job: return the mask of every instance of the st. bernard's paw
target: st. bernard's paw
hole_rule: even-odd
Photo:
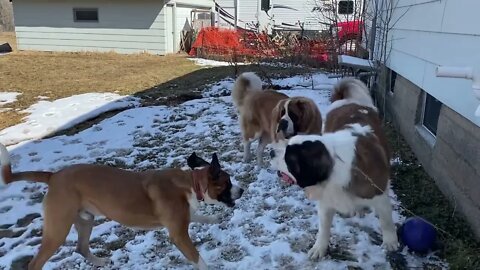
[[[392,236],[394,237],[384,237],[383,241],[382,246],[383,247],[388,251],[395,251],[398,249],[399,245],[398,240],[396,236]]]
[[[308,257],[313,260],[317,260],[322,258],[326,255],[327,247],[320,245],[315,244],[309,251],[308,253]]]

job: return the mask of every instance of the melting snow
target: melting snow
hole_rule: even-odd
[[[21,93],[15,92],[0,92],[0,107],[1,107],[6,104],[15,102],[17,100],[17,96],[21,95]]]
[[[218,66],[228,66],[232,65],[232,63],[224,61],[219,61],[207,59],[199,58],[188,58],[189,60],[194,61],[196,65],[201,66],[211,67]],[[244,63],[237,63],[237,65],[244,65]]]
[[[15,92],[0,92],[0,113],[3,112],[11,110],[12,109],[4,106],[4,105],[15,102],[17,100],[17,96],[21,95],[21,93]]]
[[[30,114],[24,118],[25,122],[13,126],[0,131],[0,142],[9,145],[32,139],[37,139],[61,130],[69,128],[84,121],[95,117],[105,112],[126,107],[137,105],[139,101],[135,98],[109,93],[88,93],[60,99],[53,101],[42,100],[23,111]]]

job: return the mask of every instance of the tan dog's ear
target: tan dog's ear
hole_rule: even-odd
[[[210,164],[209,169],[210,174],[213,178],[215,180],[217,179],[219,174],[221,170],[221,166],[220,166],[218,158],[216,153],[215,152],[212,156],[212,160]]]
[[[322,120],[320,112],[317,106],[311,99],[303,98],[299,98],[294,101],[297,107],[301,114],[298,125],[300,132],[311,134],[321,134]]]
[[[272,118],[270,130],[271,132],[271,138],[274,143],[280,139],[278,135],[279,135],[277,131],[279,120],[280,122],[281,117],[281,113],[285,104],[286,100],[286,99],[279,101],[272,111],[271,120]]]

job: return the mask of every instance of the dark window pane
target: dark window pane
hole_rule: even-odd
[[[266,11],[270,10],[270,0],[261,0],[261,9],[262,11]]]
[[[426,95],[425,106],[424,110],[423,125],[431,132],[436,135],[437,131],[438,122],[440,111],[442,104],[442,103],[429,94],[427,92]]]
[[[98,22],[98,10],[96,9],[74,9],[74,21],[79,22]]]
[[[395,71],[391,70],[390,71],[390,82],[389,82],[390,90],[393,94],[395,86],[395,85],[397,74]]]
[[[338,6],[338,13],[341,14],[352,14],[354,11],[354,1],[339,1]]]
[[[211,18],[210,13],[198,13],[198,16],[197,16],[199,20],[210,20]]]

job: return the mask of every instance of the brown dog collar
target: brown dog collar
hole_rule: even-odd
[[[204,171],[200,169],[198,170],[192,170],[192,186],[195,193],[198,201],[203,201],[204,199],[204,192],[206,191],[206,187],[202,187],[202,180],[201,182],[202,177],[201,175],[203,172]]]

